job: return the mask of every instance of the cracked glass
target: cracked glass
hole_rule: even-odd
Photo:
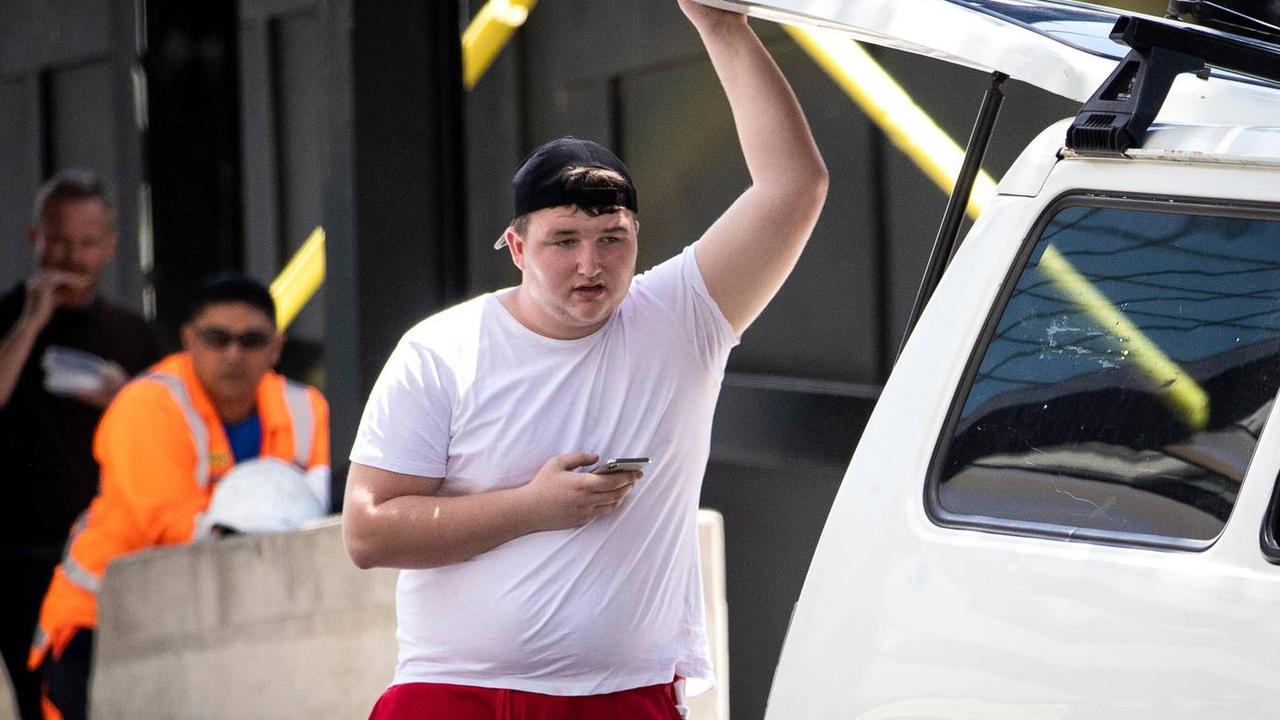
[[[1164,204],[1137,207],[1069,205],[1052,216],[1037,241],[988,339],[939,463],[934,510],[941,518],[1074,538],[1107,541],[1204,546],[1218,536],[1229,517],[1280,384],[1280,223],[1277,219]]]

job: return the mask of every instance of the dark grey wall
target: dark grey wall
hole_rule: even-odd
[[[324,214],[328,237],[328,266],[326,286],[326,391],[331,404],[335,479],[341,480],[365,398],[394,344],[411,325],[461,296],[465,280],[462,96],[459,6],[449,3],[423,3],[418,0],[326,0],[322,5],[327,59],[321,67],[327,92],[324,113]]]
[[[314,0],[239,0],[239,61],[244,220],[243,225],[245,270],[258,278],[273,279],[323,219],[324,154],[322,150],[326,89],[324,85],[325,42],[318,3]],[[291,340],[322,346],[324,337],[324,296],[321,292],[305,308],[288,332]]]
[[[144,57],[148,125],[144,140],[155,264],[150,276],[156,298],[156,319],[161,334],[176,348],[179,327],[185,320],[194,292],[211,273],[243,269],[241,181],[237,5],[235,0],[209,0],[199,3],[150,2],[138,4],[144,11],[147,42]]]
[[[132,0],[87,0],[76,4],[75,12],[65,12],[62,4],[37,0],[17,0],[0,4],[0,139],[0,264],[0,287],[7,288],[30,272],[33,257],[26,236],[34,193],[50,174],[66,167],[85,167],[98,172],[110,187],[118,212],[120,246],[115,264],[104,277],[103,294],[140,310],[144,306],[137,206],[141,164],[139,139],[136,130],[131,74],[136,39]]]

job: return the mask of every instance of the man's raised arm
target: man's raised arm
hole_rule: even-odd
[[[700,35],[731,106],[739,140],[753,185],[708,229],[694,247],[699,268],[714,299],[736,333],[741,333],[753,322],[785,281],[809,238],[826,198],[828,174],[800,107],[788,83],[743,16],[705,6],[691,0],[677,0]]]

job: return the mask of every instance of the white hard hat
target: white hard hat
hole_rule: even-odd
[[[241,533],[277,532],[291,530],[327,514],[326,504],[309,485],[311,478],[294,464],[275,458],[264,457],[239,463],[218,482],[203,521],[203,526],[208,529],[221,528]]]

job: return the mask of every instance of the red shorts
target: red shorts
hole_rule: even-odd
[[[522,691],[436,683],[408,683],[391,686],[380,697],[369,716],[371,720],[680,720],[674,682],[605,694],[584,696],[555,696]]]

